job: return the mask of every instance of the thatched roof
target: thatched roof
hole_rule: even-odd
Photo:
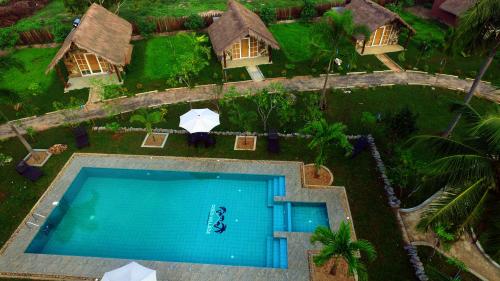
[[[263,41],[275,49],[279,49],[279,44],[267,28],[258,15],[249,10],[239,3],[233,0],[229,0],[228,5],[228,10],[208,28],[208,33],[214,49],[217,55],[222,55],[223,51],[230,47],[236,42],[247,36],[251,36]]]
[[[79,48],[80,48],[97,55],[116,65],[124,65],[130,62],[131,50],[132,46],[130,42],[132,34],[132,26],[130,23],[99,5],[94,3],[89,8],[81,19],[79,26],[73,29],[66,38],[61,47],[47,68],[46,72],[50,71],[64,56],[74,43]]]
[[[353,0],[347,5],[346,5],[345,9],[352,11],[353,20],[356,25],[362,25],[366,26],[369,30],[371,32],[384,25],[391,23],[395,21],[398,22],[409,29],[411,32],[415,33],[415,30],[398,15],[386,8],[370,0]],[[359,35],[359,39],[363,39],[365,35]]]
[[[456,16],[460,16],[461,14],[465,12],[473,6],[477,1],[478,0],[445,0],[439,7],[439,8]]]

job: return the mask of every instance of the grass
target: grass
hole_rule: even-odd
[[[462,77],[475,78],[480,67],[485,60],[485,56],[474,55],[472,56],[464,56],[459,54],[451,55],[444,54],[441,47],[435,47],[430,50],[423,53],[419,51],[418,47],[420,42],[444,42],[446,33],[448,32],[447,27],[436,21],[422,19],[408,12],[403,11],[399,15],[406,21],[416,30],[416,34],[411,40],[406,51],[404,53],[404,59],[401,59],[401,53],[388,53],[390,57],[407,69],[414,69],[426,71],[432,73],[445,73],[455,75]],[[491,81],[495,86],[500,86],[500,77],[498,74],[500,71],[500,55],[497,55],[489,69],[484,76],[482,80]],[[443,62],[443,58],[446,58],[446,62]],[[407,37],[403,36],[401,38],[405,39]]]
[[[177,35],[166,37],[154,37],[148,40],[132,41],[134,47],[131,64],[127,66],[126,74],[124,80],[124,87],[131,93],[137,93],[152,90],[163,90],[173,86],[167,82],[171,73],[173,64],[177,63],[178,56],[185,52],[190,52],[189,47],[184,44],[187,41],[182,36]],[[195,85],[211,84],[221,80],[223,76],[222,67],[215,54],[212,52],[208,65],[193,80]],[[227,70],[228,80],[233,81],[249,80],[250,78],[248,74],[244,68]],[[180,83],[178,86],[185,86]]]
[[[19,31],[26,31],[34,29],[38,29],[46,27],[54,27],[61,24],[71,24],[73,17],[70,13],[65,10],[63,0],[51,0],[45,7],[41,9],[36,12],[31,16],[20,20],[12,27]]]
[[[83,103],[87,101],[88,90],[80,90],[64,93],[64,87],[54,70],[45,75],[46,68],[57,51],[57,48],[26,48],[13,51],[8,57],[12,61],[7,66],[0,70],[1,75],[0,80],[0,91],[2,91],[2,96],[0,96],[0,109],[11,119],[15,119],[49,112],[54,110],[53,103],[54,101],[66,103],[73,97],[79,100]],[[22,106],[20,110],[14,110],[14,104],[21,102]],[[15,67],[18,63],[19,67]]]
[[[274,50],[272,56],[273,60],[273,64],[259,66],[265,77],[277,77],[282,76],[291,77],[301,75],[318,75],[327,71],[328,59],[324,58],[318,59],[317,54],[315,51],[316,45],[323,46],[327,46],[326,42],[321,40],[321,37],[312,37],[316,32],[314,23],[305,23],[298,22],[286,24],[275,24],[270,26],[270,30],[280,44],[281,50]],[[344,68],[342,72],[353,71],[365,71],[370,72],[374,70],[386,70],[386,67],[372,55],[366,56],[356,55],[356,62],[350,62],[349,69]],[[350,48],[354,51],[354,45],[348,45],[341,48]],[[344,66],[348,63],[344,57]]]
[[[403,249],[399,230],[391,210],[387,205],[385,196],[370,154],[366,152],[354,159],[345,159],[339,151],[334,151],[327,164],[334,171],[336,179],[335,184],[346,186],[357,235],[374,243],[379,253],[377,260],[368,267],[371,280],[414,280],[413,274]],[[452,116],[447,109],[449,101],[463,98],[455,92],[447,90],[438,90],[434,92],[428,88],[416,86],[396,86],[370,89],[356,89],[349,95],[337,90],[329,95],[327,118],[330,122],[343,121],[349,128],[349,133],[355,134],[364,131],[360,119],[362,111],[379,112],[389,112],[408,104],[419,114],[418,123],[421,128],[419,133],[431,133],[441,130]],[[308,150],[305,140],[298,139],[282,140],[282,152],[278,155],[269,155],[266,151],[266,142],[261,139],[258,143],[256,152],[232,151],[234,137],[217,137],[217,145],[215,149],[193,148],[188,147],[184,136],[171,134],[164,149],[160,150],[139,148],[145,133],[135,133],[123,134],[120,140],[113,140],[110,133],[98,133],[90,132],[92,146],[81,151],[88,152],[170,155],[177,156],[218,157],[246,159],[268,159],[295,160],[311,162],[315,155]],[[61,127],[41,133],[30,141],[35,147],[44,148],[56,143],[64,143],[69,145],[69,150],[61,155],[53,156],[43,169],[46,176],[36,183],[28,182],[16,174],[12,163],[0,169],[0,224],[5,227],[0,228],[0,245],[5,242],[46,188],[73,152],[76,151],[70,128]],[[164,128],[177,128],[179,115],[189,109],[189,105],[185,103],[168,106],[167,120],[157,126]],[[13,156],[15,160],[23,158],[26,153],[21,144],[14,138],[0,143],[0,152]],[[303,98],[311,93],[298,94],[296,107],[299,111],[296,120],[285,127],[290,131],[296,131],[304,125],[300,116],[303,105]],[[103,124],[112,120],[118,120],[122,126],[130,126],[128,121],[130,114],[123,114],[108,120],[96,120],[95,125]],[[386,158],[390,156],[386,153],[389,136],[380,133],[377,137],[377,143]],[[229,123],[222,107],[221,124],[217,130],[234,130],[239,129]],[[494,105],[484,100],[473,98],[473,104],[482,110],[486,110]],[[214,107],[210,102],[193,103],[193,107]],[[272,116],[270,126],[277,127],[276,118]],[[260,130],[260,124],[254,124],[255,129]]]

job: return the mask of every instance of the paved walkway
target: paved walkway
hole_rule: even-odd
[[[214,99],[216,91],[216,85],[203,85],[193,89],[183,88],[170,89],[162,92],[142,94],[127,98],[121,98],[87,105],[85,109],[56,111],[39,116],[12,121],[24,128],[31,127],[38,131],[56,127],[69,123],[75,123],[97,118],[102,118],[108,116],[110,106],[114,107],[112,112],[127,112],[146,107],[151,107],[182,102]],[[329,79],[329,88],[383,86],[396,84],[427,85],[464,91],[470,87],[472,80],[466,80],[447,75],[430,75],[422,72],[408,71],[400,73],[395,73],[391,71],[381,71],[383,72],[352,74],[348,75],[348,79],[344,76],[332,75]],[[290,79],[282,78],[271,78],[261,82],[245,81],[225,84],[225,90],[233,86],[242,91],[259,89],[267,86],[273,82],[279,82],[289,89],[300,91],[309,91],[321,89],[324,81],[322,77],[301,76]],[[500,103],[500,91],[488,83],[481,83],[476,94],[492,101]],[[2,124],[0,128],[0,140],[14,136],[8,124]]]
[[[473,242],[472,238],[468,234],[464,234],[461,238],[452,245],[449,251],[445,251],[442,249],[437,249],[443,254],[447,256],[451,256],[459,259],[465,263],[469,269],[469,271],[481,279],[491,281],[500,280],[500,269],[493,264],[489,260],[478,248]],[[403,220],[409,240],[414,245],[423,245],[432,247],[435,243],[435,240],[432,234],[428,232],[424,233],[415,229],[420,219],[421,214],[422,214],[429,204],[425,203],[421,205],[419,209],[408,212],[401,210],[400,214]]]

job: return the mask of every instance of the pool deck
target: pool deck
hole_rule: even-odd
[[[310,202],[326,202],[331,229],[337,229],[342,220],[352,220],[344,187],[332,187],[321,189],[303,188],[302,173],[303,162],[219,159],[215,158],[185,158],[173,157],[75,153],[69,160],[25,219],[0,251],[0,277],[18,277],[42,279],[77,280],[94,280],[101,277],[106,272],[129,263],[131,260],[119,259],[37,254],[29,254],[24,251],[38,231],[38,227],[29,227],[26,222],[35,221],[32,214],[36,213],[48,216],[55,207],[52,202],[59,201],[82,167],[120,168],[158,170],[172,170],[202,172],[218,172],[268,175],[273,174],[286,176],[286,197],[275,197],[275,201]],[[215,265],[174,262],[136,261],[157,271],[158,281],[211,280],[274,280],[291,280],[295,281],[310,280],[310,276],[307,251],[316,248],[309,243],[310,233],[286,232],[274,232],[274,237],[286,237],[288,244],[288,269]],[[40,219],[36,223],[41,225],[45,222]]]

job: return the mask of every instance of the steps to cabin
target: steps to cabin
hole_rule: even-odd
[[[249,74],[249,75],[253,81],[258,82],[263,81],[265,78],[258,66],[247,66],[246,69]]]

